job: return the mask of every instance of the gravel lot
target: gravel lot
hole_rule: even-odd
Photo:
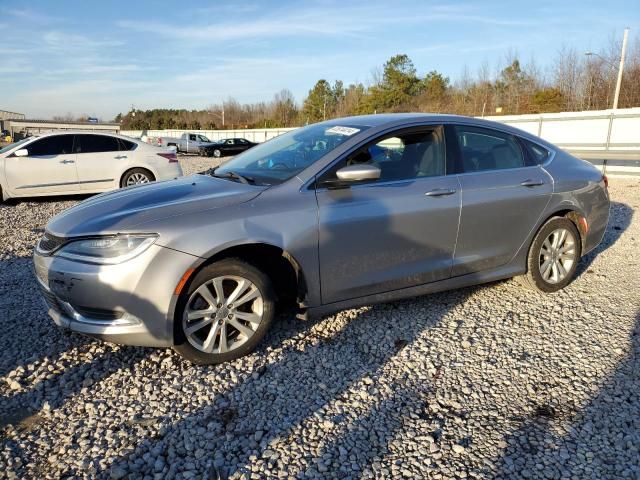
[[[172,351],[125,347],[98,342],[57,329],[47,316],[38,294],[31,267],[31,250],[49,217],[79,201],[74,197],[0,204],[0,441],[0,478],[235,478],[295,477],[350,478],[640,478],[640,221],[634,213],[640,206],[640,179],[613,178],[610,186],[613,202],[609,230],[597,251],[582,260],[579,278],[562,293],[541,297],[509,281],[343,312],[321,320],[304,322],[283,316],[259,349],[252,355],[221,366],[199,367],[188,364]],[[203,170],[213,160],[182,156],[185,172]]]

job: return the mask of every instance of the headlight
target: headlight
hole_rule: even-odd
[[[105,264],[109,265],[121,263],[131,259],[139,255],[151,246],[156,240],[158,236],[155,234],[134,234],[130,235],[119,235],[89,238],[72,241],[66,244],[53,255],[65,258],[90,263]]]

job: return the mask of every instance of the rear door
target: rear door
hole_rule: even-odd
[[[5,172],[9,188],[18,195],[25,195],[45,193],[69,193],[79,189],[76,165],[76,155],[72,152],[73,140],[73,135],[66,134],[48,136],[34,141],[22,148],[28,149],[28,156],[22,157],[9,156],[5,160]]]
[[[238,138],[236,139],[235,139],[238,146],[238,153],[247,150],[251,145],[252,144],[245,139],[243,138]]]
[[[118,187],[121,173],[125,170],[130,160],[129,157],[131,152],[126,150],[125,144],[116,137],[96,134],[75,134],[74,150],[77,156],[78,178],[80,185],[84,190],[93,191]],[[125,143],[134,145],[131,141]]]
[[[439,126],[427,126],[418,128],[398,130],[377,139],[339,161],[317,180],[316,194],[319,208],[319,247],[322,299],[324,304],[403,288],[449,278],[451,271],[460,211],[460,191],[456,175],[446,175],[443,129]],[[381,169],[381,179],[337,188],[331,187],[331,182],[336,180],[336,171],[344,166],[363,163],[373,164]]]
[[[227,139],[225,142],[224,149],[225,147],[225,153],[228,155],[234,155],[238,153],[240,148],[239,144],[237,143],[235,139]]]
[[[510,261],[526,239],[547,205],[553,190],[552,178],[539,166],[534,164],[526,154],[521,142],[513,135],[497,130],[472,126],[457,125],[448,127],[448,132],[457,144],[457,165],[462,192],[462,207],[459,234],[454,259],[453,276],[500,267]]]

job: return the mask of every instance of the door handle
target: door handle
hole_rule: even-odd
[[[455,189],[438,188],[440,189],[436,189],[426,192],[424,196],[435,197],[451,195],[457,192],[456,191]]]
[[[129,158],[125,155],[118,155],[120,156],[115,156],[114,159],[124,159]]]
[[[536,186],[540,186],[544,184],[544,182],[540,180],[536,180],[528,179],[522,182],[521,181],[521,186],[532,187]]]
[[[59,163],[65,164],[74,163],[76,162],[73,160],[68,160],[64,159],[66,160],[61,160]]]

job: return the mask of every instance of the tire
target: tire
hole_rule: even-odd
[[[213,151],[213,155],[215,158],[219,158],[222,157],[222,153],[221,150],[217,149],[216,149],[214,150]]]
[[[225,259],[207,266],[197,273],[180,299],[174,320],[175,330],[175,342],[174,349],[185,358],[196,364],[218,364],[239,358],[253,351],[264,337],[274,319],[276,298],[269,277],[255,267],[238,259]],[[239,304],[233,305],[234,295],[236,300],[249,299]],[[223,333],[225,337],[224,345],[222,341]]]
[[[574,223],[569,219],[562,217],[556,217],[549,220],[540,228],[533,241],[527,257],[527,273],[520,278],[521,282],[529,288],[545,293],[553,293],[567,286],[573,279],[581,254],[581,237]]]
[[[123,176],[120,183],[121,188],[129,186],[149,183],[155,181],[154,175],[149,171],[143,168],[134,168],[127,171]]]

